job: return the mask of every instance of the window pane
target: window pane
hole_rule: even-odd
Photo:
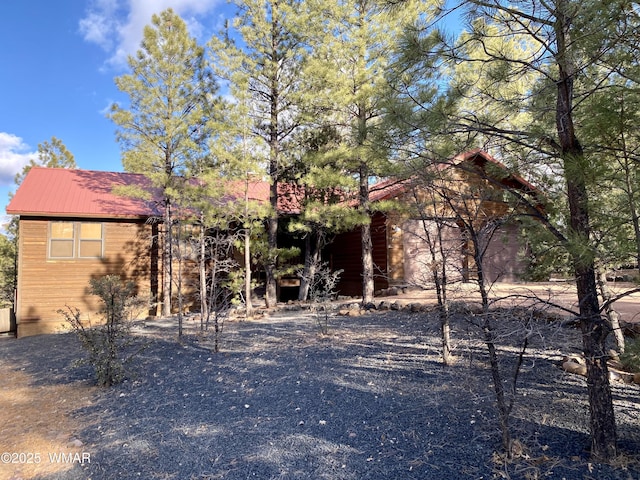
[[[73,239],[73,222],[51,222],[51,238],[56,239]]]
[[[102,257],[102,242],[93,240],[80,240],[80,248],[79,257]]]
[[[81,240],[102,240],[102,224],[98,223],[82,223],[80,227],[80,236]]]
[[[52,239],[50,243],[50,257],[57,258],[69,258],[73,257],[73,240],[56,240]]]

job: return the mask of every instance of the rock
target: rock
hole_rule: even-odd
[[[563,361],[562,367],[566,372],[577,374],[586,377],[587,373],[587,369],[585,365],[581,365],[571,360]]]
[[[621,375],[617,372],[610,370],[609,373],[609,380],[610,382],[617,381],[623,381],[623,379]]]
[[[71,438],[67,445],[68,448],[78,448],[83,446],[84,445],[83,442],[76,438]]]
[[[569,355],[563,357],[563,362],[572,362],[576,363],[580,365],[586,366],[586,363],[582,356],[578,355]]]
[[[382,311],[390,310],[391,308],[391,303],[387,301],[383,301],[379,304],[378,309],[379,310],[384,310]]]
[[[423,311],[423,305],[419,303],[412,303],[408,305],[409,310],[414,313],[418,313]]]

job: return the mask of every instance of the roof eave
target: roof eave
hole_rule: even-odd
[[[74,218],[93,219],[98,220],[102,219],[109,220],[116,220],[120,219],[125,220],[145,220],[156,215],[151,214],[139,215],[102,215],[90,214],[79,212],[58,212],[54,213],[48,212],[20,211],[7,211],[7,214],[13,216],[25,217],[68,218]]]

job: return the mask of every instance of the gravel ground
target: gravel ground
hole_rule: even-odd
[[[539,320],[527,326],[531,342],[525,356],[512,415],[512,433],[522,448],[514,461],[506,462],[499,452],[500,438],[492,385],[483,345],[476,330],[463,315],[455,318],[452,333],[457,359],[455,366],[442,367],[439,356],[440,346],[437,318],[427,313],[392,312],[330,319],[328,335],[321,335],[315,317],[307,312],[282,312],[254,321],[228,321],[222,339],[222,352],[211,353],[211,339],[196,333],[196,321],[189,321],[183,342],[176,342],[176,327],[167,320],[147,323],[136,328],[139,341],[149,344],[133,366],[131,379],[116,387],[98,390],[90,406],[71,413],[83,428],[74,435],[84,443],[82,450],[91,453],[91,462],[40,479],[341,479],[488,479],[493,478],[640,479],[640,411],[638,386],[615,383],[613,388],[622,454],[616,467],[588,463],[588,410],[585,379],[564,372],[558,365],[563,355],[580,352],[578,331]],[[37,385],[91,381],[91,369],[71,365],[83,353],[73,335],[61,334],[0,341],[0,367],[22,370],[33,377]],[[511,376],[524,326],[513,317],[499,322],[499,353],[506,378]]]

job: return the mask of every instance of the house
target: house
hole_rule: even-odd
[[[519,218],[523,215],[545,215],[539,193],[536,188],[518,175],[510,174],[506,167],[486,152],[478,149],[457,156],[449,162],[435,165],[432,170],[405,180],[389,179],[371,186],[370,199],[373,205],[386,201],[395,201],[396,207],[374,210],[371,225],[375,290],[379,291],[394,286],[413,286],[424,287],[432,283],[431,269],[435,263],[428,245],[432,244],[437,247],[436,262],[442,262],[442,255],[446,256],[447,273],[450,280],[469,281],[477,276],[472,258],[474,244],[469,237],[469,230],[476,233],[484,251],[483,272],[488,282],[520,280],[527,269],[523,245],[519,235]],[[325,256],[333,270],[343,269],[338,287],[339,293],[346,295],[362,295],[362,278],[360,230],[339,234],[327,249]],[[519,206],[513,207],[513,202],[507,202],[505,196],[514,194],[523,200]],[[437,194],[424,188],[425,184],[436,185]],[[432,241],[439,235],[441,243]]]
[[[84,321],[99,320],[99,299],[88,292],[89,280],[113,273],[135,284],[138,295],[155,299],[162,297],[162,223],[150,219],[162,219],[160,196],[144,175],[125,173],[33,167],[8,205],[6,213],[19,216],[18,275],[15,311],[18,337],[57,331],[63,329],[63,317],[57,312],[67,306],[79,308]],[[440,225],[452,275],[468,281],[474,273],[469,260],[472,248],[463,223],[468,221],[481,227],[492,222],[496,225],[487,238],[485,272],[490,281],[516,279],[526,268],[518,254],[522,247],[518,240],[517,223],[506,220],[506,205],[501,196],[506,188],[531,196],[537,195],[535,188],[519,177],[508,174],[506,168],[483,151],[476,150],[457,157],[450,164],[435,170],[440,175],[435,179],[449,188],[450,204],[440,201],[426,202],[427,194],[414,179],[400,181],[389,179],[371,187],[371,200],[375,206],[391,199],[404,208],[378,209],[372,216],[373,253],[376,291],[395,285],[424,285],[430,281],[425,275],[431,262],[424,232],[433,232]],[[341,294],[362,295],[362,274],[360,230],[339,234],[323,255],[333,270],[343,269],[338,287]],[[227,202],[244,198],[246,186],[249,199],[267,203],[269,198],[269,182],[252,180],[231,190]],[[299,213],[300,191],[285,185],[280,192],[278,209],[284,217]],[[141,187],[152,194],[149,200],[116,195],[117,187]],[[284,237],[281,245],[291,246],[298,240]],[[139,312],[142,317],[158,314],[155,308],[148,312]],[[411,207],[422,203],[427,206],[421,212]],[[283,284],[283,289],[297,289],[297,284]]]
[[[85,321],[99,320],[99,299],[88,292],[89,280],[113,273],[135,283],[137,295],[158,299],[162,286],[161,223],[148,220],[162,216],[158,192],[154,191],[145,175],[125,173],[33,167],[30,171],[7,207],[7,213],[19,216],[18,273],[15,312],[18,337],[63,330],[63,317],[57,312],[67,306],[79,309]],[[253,200],[268,201],[269,182],[251,181],[249,185],[249,198]],[[145,200],[118,195],[113,190],[129,186],[141,187],[151,193],[151,200]],[[154,308],[151,312],[139,312],[142,317],[157,314]]]

